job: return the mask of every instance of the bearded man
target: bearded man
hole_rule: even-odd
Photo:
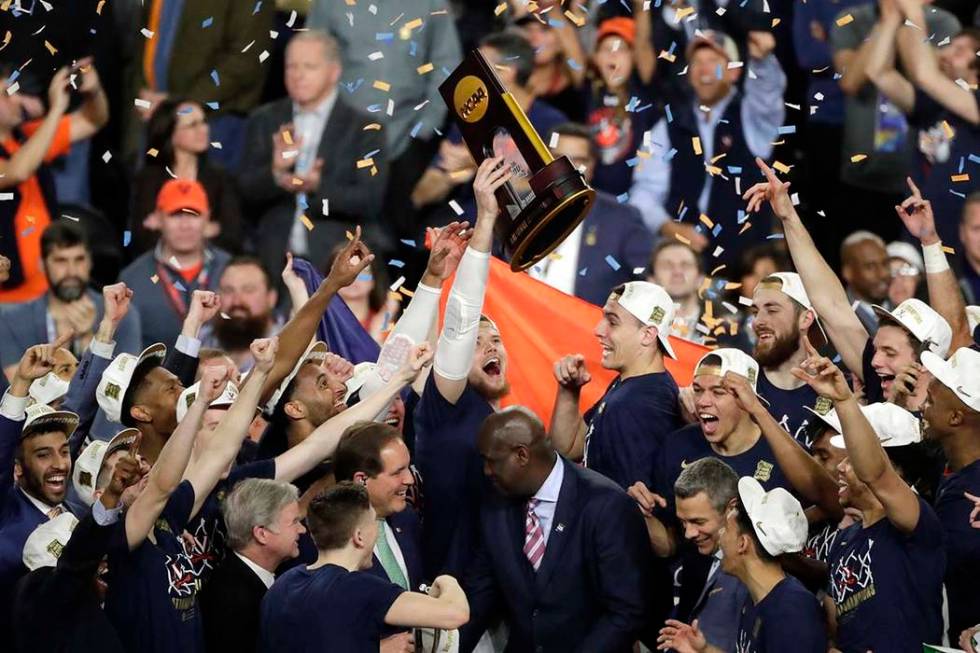
[[[252,340],[271,337],[278,333],[285,321],[275,310],[278,299],[278,295],[269,273],[258,259],[250,256],[238,256],[229,261],[219,280],[221,311],[207,326],[207,331],[201,334],[204,346],[217,348],[227,353],[242,373],[248,371],[253,363],[249,348]]]
[[[761,370],[757,383],[757,393],[768,402],[769,411],[779,424],[809,451],[812,444],[807,427],[812,414],[807,408],[813,408],[818,396],[811,387],[793,375],[791,370],[808,357],[803,338],[808,335],[813,346],[820,347],[827,341],[798,273],[780,272],[765,277],[757,286],[753,294],[752,328],[757,338],[753,356]]]

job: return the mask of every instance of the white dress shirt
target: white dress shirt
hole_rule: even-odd
[[[549,475],[533,497],[538,503],[534,510],[540,524],[544,538],[545,546],[547,546],[564,476],[563,458],[556,456],[556,461]]]
[[[293,118],[294,134],[298,136],[300,145],[294,169],[295,174],[302,175],[309,171],[316,160],[321,138],[330,115],[337,100],[338,93],[335,88],[315,109],[304,111],[297,104],[293,103]],[[308,256],[308,232],[300,217],[309,211],[306,193],[297,193],[296,198],[296,207],[295,218],[291,231],[289,244],[292,254]]]
[[[573,295],[578,272],[578,261],[584,223],[580,223],[566,239],[548,256],[529,270],[531,276],[569,295]]]
[[[28,493],[23,488],[19,488],[20,490],[32,505],[34,505],[43,515],[48,515],[50,511],[60,506],[63,512],[70,512],[63,504],[51,505],[46,504]]]
[[[273,585],[275,578],[274,573],[268,571],[241,554],[234,552],[235,555],[249,568],[254,572],[266,587],[268,590]]]

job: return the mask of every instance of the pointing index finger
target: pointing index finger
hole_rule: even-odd
[[[914,196],[921,199],[921,193],[919,189],[910,177],[906,177],[906,182]]]
[[[52,344],[52,354],[60,348],[64,347],[68,343],[74,338],[74,330],[70,329],[64,333],[55,340]]]

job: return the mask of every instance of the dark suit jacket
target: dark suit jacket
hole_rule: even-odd
[[[635,504],[618,485],[598,474],[563,460],[564,476],[545,554],[536,573],[523,554],[526,501],[505,499],[495,493],[486,495],[480,518],[481,546],[463,584],[471,609],[471,620],[462,630],[461,651],[471,651],[496,611],[501,611],[510,629],[507,653],[530,651],[599,653],[630,652],[648,616],[651,554],[645,527]]]
[[[634,268],[646,268],[654,241],[643,222],[639,210],[631,205],[619,203],[613,195],[597,190],[596,202],[584,221],[577,266],[578,271],[587,270],[584,275],[576,275],[575,295],[595,305],[602,306],[615,286],[635,279]],[[605,259],[611,255],[619,266],[618,271]]]
[[[386,520],[393,532],[405,562],[408,572],[409,590],[417,591],[419,586],[423,581],[421,550],[421,526],[417,513],[410,506],[401,512],[391,515]],[[367,572],[385,580],[391,581],[376,555],[372,557],[373,565]]]
[[[260,604],[268,589],[255,573],[231,551],[227,551],[223,561],[215,570],[199,594],[206,649],[210,653],[229,651],[240,653],[257,650],[259,640]]]
[[[345,232],[355,225],[376,222],[380,212],[387,166],[384,160],[384,138],[380,130],[363,130],[364,125],[374,122],[371,116],[356,109],[347,103],[344,90],[339,87],[337,100],[329,116],[320,139],[318,157],[324,161],[319,189],[307,196],[308,207],[306,214],[316,227],[309,233],[309,249],[313,264],[319,269],[324,268],[334,246],[345,241]],[[259,254],[268,270],[281,270],[295,214],[296,196],[276,185],[271,168],[273,152],[273,136],[284,124],[293,122],[292,101],[286,98],[261,106],[250,116],[247,126],[246,146],[238,180],[245,206],[254,211],[258,224]],[[377,151],[372,157],[379,172],[373,178],[368,169],[358,169],[356,163],[368,154]],[[329,200],[329,216],[323,216],[323,199]]]
[[[14,632],[15,651],[24,653],[86,651],[98,651],[108,653],[122,652],[123,648],[115,630],[102,609],[93,583],[98,566],[106,552],[113,527],[97,525],[90,512],[79,522],[55,567],[44,567],[31,572],[20,580],[17,586],[13,618],[17,626]]]

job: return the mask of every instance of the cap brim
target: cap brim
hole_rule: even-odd
[[[282,381],[272,396],[263,408],[263,412],[267,415],[272,415],[275,411],[285,390],[294,379],[306,361],[316,355],[325,356],[329,351],[329,346],[323,341],[314,341],[307,349],[291,371]]]
[[[842,450],[846,450],[846,444],[843,435],[838,434],[830,437],[830,445],[834,448]]]
[[[123,449],[128,449],[131,445],[130,438],[139,437],[141,432],[135,428],[126,428],[116,434],[109,442],[105,455],[106,457],[118,450]]]
[[[812,408],[808,406],[804,406],[804,409],[810,412],[816,417],[825,425],[834,431],[835,433],[839,434],[841,433],[841,429],[839,425],[835,424],[826,418],[826,416],[822,415]]]
[[[79,418],[77,414],[67,411],[56,411],[39,417],[33,421],[22,430],[21,438],[26,437],[40,431],[48,431],[60,430],[65,432],[66,436],[70,438],[78,426]]]
[[[756,507],[761,503],[765,496],[765,490],[756,478],[748,476],[742,476],[738,482],[738,493],[743,505],[751,518]]]
[[[677,357],[669,340],[669,332],[661,334],[661,330],[658,326],[658,338],[666,353],[669,357],[676,360]]]

